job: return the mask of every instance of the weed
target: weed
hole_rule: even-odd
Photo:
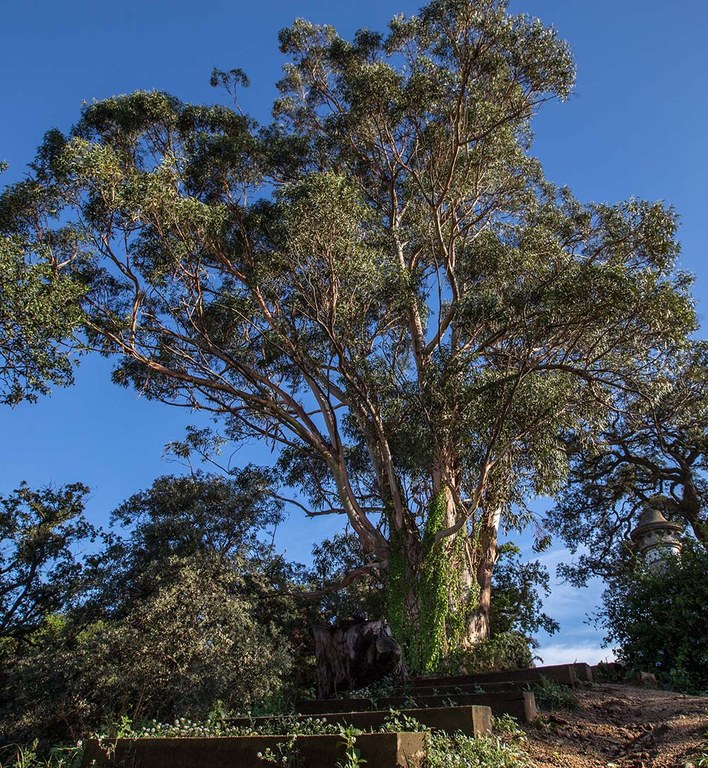
[[[0,749],[0,768],[80,768],[83,754],[83,746],[81,742],[74,746],[54,746],[46,757],[41,757],[38,753],[38,741],[36,740],[30,744],[22,746],[17,744],[7,745]]]
[[[573,710],[578,708],[579,704],[576,696],[571,689],[560,684],[554,680],[548,678],[542,677],[540,681],[530,688],[534,692],[538,705],[543,709],[547,709],[554,710],[558,709]]]
[[[276,745],[275,750],[268,748],[262,753],[257,753],[258,758],[262,761],[280,766],[283,768],[299,768],[302,764],[302,758],[296,746],[297,734],[291,734],[286,741],[280,742]]]
[[[522,742],[525,738],[525,733],[515,718],[508,714],[498,715],[493,717],[493,723],[494,731],[504,734],[507,738],[516,740]]]
[[[349,726],[347,727],[340,726],[340,733],[345,742],[345,762],[338,761],[337,768],[357,768],[367,762],[361,756],[360,750],[355,746],[357,735],[361,732]]]
[[[428,768],[532,768],[532,763],[520,741],[507,742],[496,736],[486,736],[471,738],[459,733],[452,737],[442,733],[433,733],[428,736]]]
[[[390,713],[379,730],[386,732],[423,732],[429,730],[417,720],[398,711],[392,709]]]
[[[685,768],[708,768],[708,730],[704,735],[706,741],[702,744],[698,753],[691,755],[685,764]]]

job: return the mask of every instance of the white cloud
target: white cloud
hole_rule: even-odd
[[[541,647],[534,652],[543,658],[543,664],[556,664],[571,663],[576,661],[595,664],[602,660],[612,660],[614,656],[611,649],[602,647],[604,632],[602,627],[595,627],[593,618],[600,604],[605,585],[600,579],[591,579],[587,587],[579,588],[563,582],[556,575],[556,566],[560,563],[572,561],[573,556],[568,549],[560,547],[541,553],[537,558],[549,569],[551,593],[544,600],[544,611],[560,623],[560,631],[555,635],[550,636],[542,631],[538,631],[537,638]]]
[[[598,644],[593,643],[583,644],[559,644],[549,643],[534,652],[544,660],[537,664],[550,665],[583,662],[593,665],[603,661],[613,661],[615,657],[612,649],[600,648]]]
[[[573,586],[560,580],[556,574],[556,567],[561,563],[567,563],[572,561],[574,557],[567,548],[557,548],[540,554],[536,558],[549,569],[551,594],[544,600],[544,610],[561,624],[561,632],[565,633],[587,622],[588,617],[594,614],[600,604],[605,585],[602,580],[595,578],[589,580],[587,587],[579,588]]]
[[[569,562],[574,556],[568,548],[558,548],[556,549],[548,550],[540,553],[531,558],[539,561],[550,568],[556,565],[560,562]]]
[[[582,547],[573,555],[567,547],[557,546],[537,554],[527,554],[527,560],[538,560],[549,569],[550,581],[550,595],[544,598],[544,611],[561,625],[559,632],[550,636],[542,630],[535,635],[541,646],[533,652],[541,657],[546,665],[580,662],[595,664],[601,661],[614,659],[612,648],[603,648],[604,628],[594,626],[594,617],[601,604],[605,583],[599,578],[590,579],[587,587],[577,588],[559,579],[556,573],[557,566],[562,563],[570,563],[583,553]],[[526,538],[522,537],[522,548],[530,547],[530,540],[527,533]]]

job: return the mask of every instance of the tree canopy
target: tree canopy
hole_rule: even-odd
[[[625,565],[630,550],[629,533],[637,524],[645,504],[660,508],[669,519],[683,524],[686,535],[708,550],[708,409],[705,342],[695,342],[680,355],[672,357],[654,379],[631,392],[619,410],[610,415],[605,424],[591,434],[568,434],[567,441],[571,469],[568,480],[547,520],[575,552],[582,547],[582,553],[574,564],[563,564],[561,572],[574,583],[582,584],[591,575],[610,576]]]
[[[89,490],[86,486],[76,483],[56,489],[49,487],[36,491],[23,484],[9,496],[0,498],[0,649],[4,639],[23,639],[39,628],[47,615],[64,608],[81,588],[80,573],[82,569],[77,553],[77,547],[94,537],[96,532],[84,517],[84,500]]]
[[[696,324],[686,276],[676,272],[675,213],[659,203],[584,204],[549,183],[531,152],[531,120],[544,102],[570,96],[575,72],[570,52],[553,30],[528,17],[509,15],[504,0],[433,0],[413,18],[396,17],[383,35],[363,29],[347,42],[331,28],[299,20],[279,35],[286,62],[272,124],[261,127],[235,107],[189,105],[165,93],[139,92],[87,105],[71,134],[48,133],[29,180],[6,190],[0,201],[0,234],[22,240],[25,263],[42,265],[80,287],[85,346],[120,358],[113,377],[154,399],[213,412],[231,440],[261,439],[276,448],[283,484],[302,493],[315,512],[344,514],[368,558],[361,572],[378,570],[388,583],[387,613],[413,668],[431,669],[448,648],[486,636],[498,527],[520,524],[528,495],[558,491],[568,470],[564,437],[570,430],[594,430],[683,340]],[[240,88],[246,78],[238,71],[214,74],[215,81]]]
[[[282,517],[281,505],[268,495],[269,485],[264,473],[249,467],[223,478],[198,472],[187,477],[165,476],[157,478],[149,489],[132,495],[110,514],[111,530],[104,535],[104,545],[100,552],[89,557],[90,573],[86,575],[94,582],[102,609],[119,614],[131,610],[131,604],[145,598],[161,581],[169,581],[169,562],[177,563],[179,569],[184,561],[203,558],[208,571],[212,561],[239,572],[246,579],[249,572],[254,576],[275,557],[264,537],[272,536]],[[155,568],[163,574],[156,579]]]
[[[24,400],[35,401],[39,395],[48,393],[52,384],[62,386],[73,383],[74,337],[81,315],[79,300],[83,289],[64,274],[57,274],[50,264],[38,262],[30,263],[25,260],[25,249],[21,238],[0,236],[0,403],[14,405]]]

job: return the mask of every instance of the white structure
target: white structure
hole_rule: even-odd
[[[664,570],[667,557],[679,557],[682,549],[680,534],[683,529],[682,524],[667,521],[660,510],[647,504],[639,520],[639,524],[630,533],[630,537],[639,553],[644,559],[650,571],[655,574],[659,573]]]

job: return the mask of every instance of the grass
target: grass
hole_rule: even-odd
[[[73,746],[56,746],[51,748],[48,754],[40,755],[37,742],[37,740],[28,745],[11,744],[0,748],[0,768],[80,768],[83,752],[83,748],[80,743]]]

